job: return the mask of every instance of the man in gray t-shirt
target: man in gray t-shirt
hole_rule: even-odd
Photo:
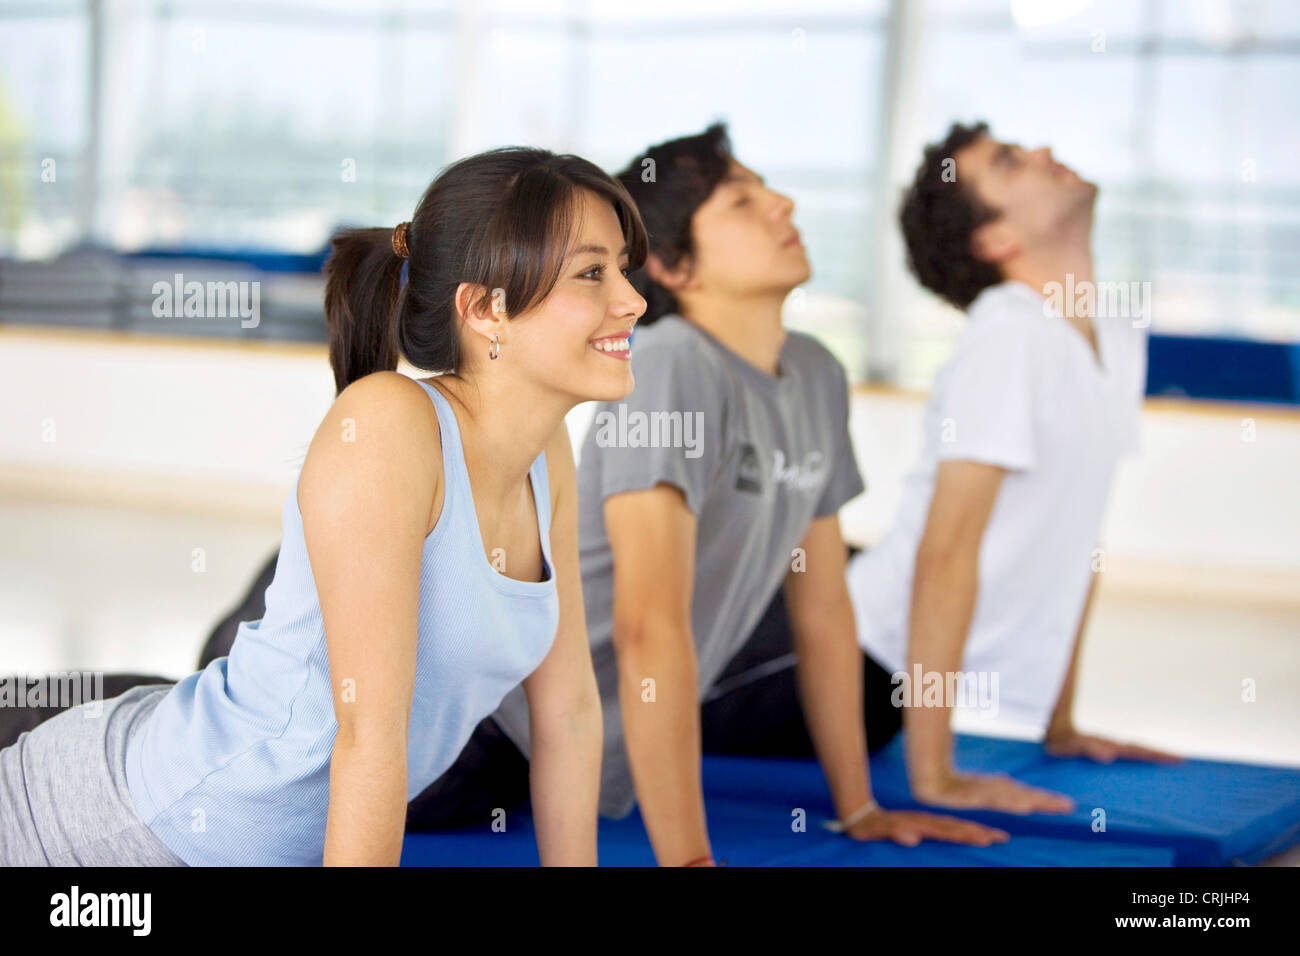
[[[848,381],[838,361],[812,337],[789,331],[779,354],[779,375],[771,377],[737,356],[705,331],[677,315],[667,315],[636,334],[631,358],[636,387],[624,402],[599,404],[583,445],[578,469],[580,565],[593,663],[604,706],[604,744],[600,813],[624,817],[636,801],[624,746],[618,689],[618,669],[613,643],[614,557],[605,529],[603,503],[610,495],[651,488],[662,482],[678,487],[698,521],[694,600],[690,610],[701,698],[715,682],[752,632],[798,557],[797,550],[813,518],[831,515],[864,489],[848,435]],[[529,754],[527,703],[522,688],[515,688],[492,716],[525,755]]]

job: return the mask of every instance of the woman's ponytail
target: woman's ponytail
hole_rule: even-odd
[[[385,228],[361,228],[341,231],[333,237],[331,252],[325,266],[326,279],[324,301],[329,356],[338,394],[357,379],[377,371],[397,369],[399,357],[396,327],[403,259],[395,253],[392,243],[393,230]]]

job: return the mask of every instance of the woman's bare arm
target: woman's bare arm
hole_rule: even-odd
[[[324,850],[325,865],[396,865],[400,859],[407,800],[407,745],[417,649],[419,584],[423,544],[441,488],[442,462],[434,408],[419,385],[396,372],[379,372],[358,380],[340,394],[314,437],[299,482],[298,497],[307,548],[324,620],[335,714],[338,724],[330,771],[330,798]]]
[[[541,865],[596,865],[596,840],[602,742],[601,704],[591,662],[579,566],[576,475],[567,427],[563,422],[545,450],[552,497],[551,550],[561,610],[554,645],[541,665],[523,683],[528,700],[531,735],[530,781]]]

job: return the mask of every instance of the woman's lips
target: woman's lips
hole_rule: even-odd
[[[628,361],[630,357],[630,333],[621,333],[616,335],[608,336],[589,341],[589,345],[599,353],[620,361]]]

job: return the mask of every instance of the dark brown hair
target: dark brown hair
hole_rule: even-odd
[[[703,133],[671,140],[651,147],[631,162],[617,177],[638,206],[649,234],[650,248],[668,270],[674,268],[683,257],[694,252],[691,224],[694,214],[726,176],[730,167],[732,150],[725,124],[720,122],[709,126]],[[678,311],[676,299],[669,290],[655,282],[641,269],[632,273],[629,279],[646,301],[648,309],[638,323],[645,326],[666,314]]]
[[[1001,274],[995,265],[977,258],[971,250],[971,235],[977,227],[996,218],[999,212],[984,205],[953,176],[944,176],[949,160],[955,163],[954,154],[988,132],[988,124],[980,122],[969,127],[954,123],[943,141],[927,146],[921,163],[900,207],[899,220],[908,255],[908,266],[921,284],[961,310],[965,310],[982,290],[1001,281]]]
[[[407,232],[409,259],[407,282],[400,282],[404,260],[392,250],[393,227],[346,229],[335,235],[326,266],[325,310],[330,359],[338,393],[353,381],[379,370],[396,370],[400,354],[420,370],[456,373],[463,367],[454,297],[460,282],[482,285],[485,297],[503,289],[505,307],[511,316],[525,312],[546,298],[555,286],[576,229],[581,190],[589,191],[612,204],[629,248],[629,269],[639,269],[648,251],[646,233],[634,201],[617,181],[586,159],[528,147],[503,147],[462,159],[449,166],[431,183],[419,202]]]

